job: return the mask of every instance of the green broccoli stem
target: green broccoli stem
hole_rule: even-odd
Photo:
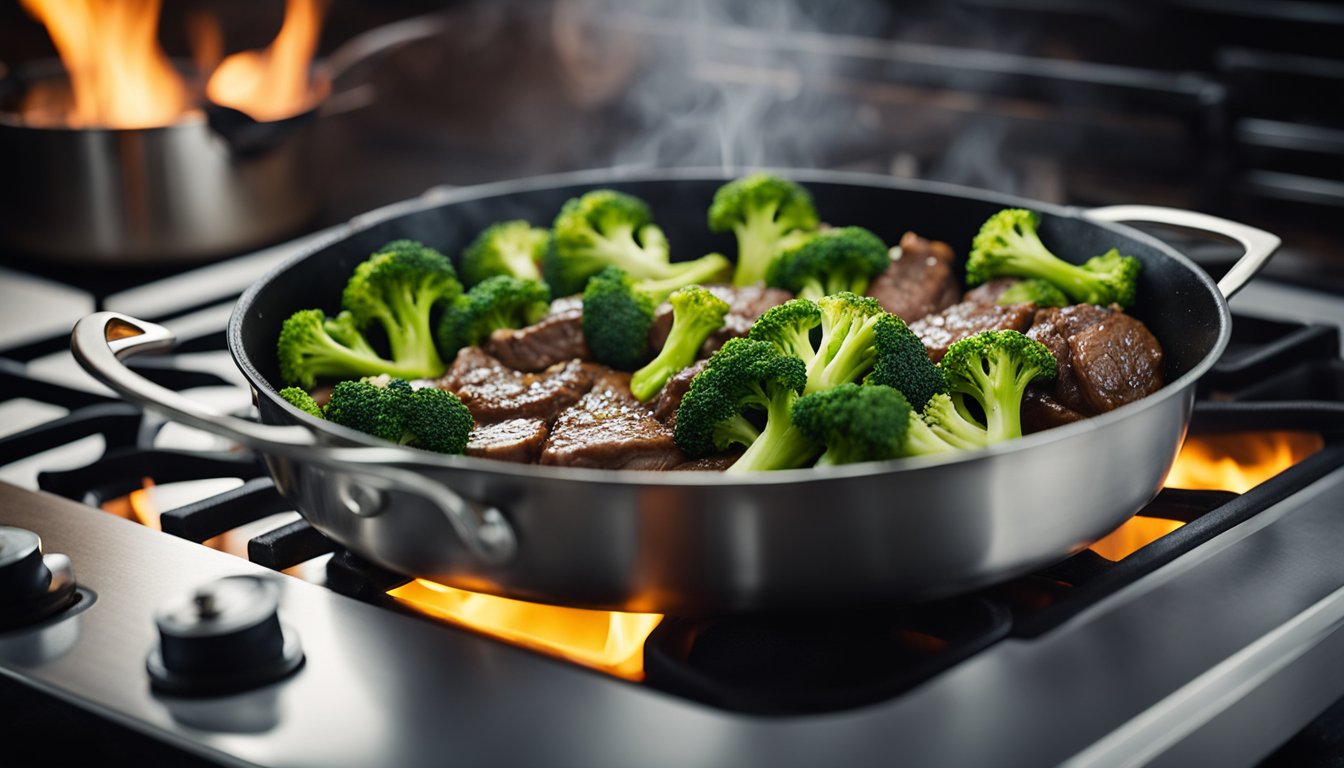
[[[917,412],[912,411],[908,419],[908,424],[903,453],[911,456],[930,455],[955,451],[958,447],[941,438],[921,417]]]
[[[780,225],[775,221],[779,203],[774,203],[747,214],[745,223],[734,226],[739,249],[733,284],[740,287],[763,281],[776,252],[777,243],[782,234]]]
[[[809,394],[826,390],[847,382],[857,382],[872,368],[877,356],[875,328],[882,315],[873,315],[862,319],[861,325],[844,328],[836,327],[823,336],[821,349],[808,365],[808,379],[804,394]]]
[[[1028,236],[1016,232],[1010,237],[1013,244],[1012,253],[1005,262],[1011,267],[1005,274],[1043,279],[1057,287],[1076,302],[1090,302],[1108,293],[1104,278],[1060,259],[1047,249],[1039,238],[1033,233]]]
[[[430,323],[430,316],[434,303],[435,294],[431,291],[416,292],[412,286],[406,286],[389,296],[390,312],[378,314],[387,335],[393,359],[397,361],[398,369],[415,371],[416,374],[406,378],[416,378],[427,373],[432,376],[440,374],[445,368],[437,349]]]
[[[352,352],[339,347],[335,347],[310,356],[306,362],[307,368],[314,377],[339,377],[344,379],[359,378],[387,374],[394,378],[400,378],[410,380],[424,377],[425,371],[416,365],[400,361],[393,361]],[[305,386],[311,388],[315,383],[315,379],[301,382]]]
[[[740,458],[726,471],[734,474],[795,468],[804,466],[818,454],[821,448],[794,426],[791,417],[792,404],[797,398],[797,394],[788,388],[783,389],[768,400],[766,427]]]
[[[733,445],[750,446],[760,437],[761,433],[750,421],[741,414],[737,414],[719,423],[714,427],[713,438],[715,446],[722,450],[726,450]]]
[[[631,392],[639,401],[647,401],[656,395],[673,375],[692,364],[704,340],[722,324],[722,316],[692,310],[693,317],[674,315],[673,324],[663,348],[655,358],[633,374],[630,383]]]

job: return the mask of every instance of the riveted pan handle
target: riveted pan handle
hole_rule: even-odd
[[[1242,288],[1265,264],[1281,244],[1280,238],[1268,232],[1243,224],[1201,213],[1167,207],[1140,205],[1118,205],[1085,210],[1082,215],[1091,220],[1115,223],[1127,223],[1140,222],[1166,224],[1220,235],[1238,242],[1244,249],[1245,253],[1222,278],[1218,283],[1219,290],[1225,298],[1229,298]]]
[[[361,487],[341,486],[350,512],[369,517],[381,511],[381,492],[403,492],[423,498],[441,510],[470,552],[489,565],[507,562],[516,550],[516,537],[502,513],[493,507],[477,508],[443,484],[410,467],[432,468],[437,455],[402,447],[339,447],[321,444],[313,431],[301,426],[266,425],[215,412],[190,399],[143,378],[121,361],[135,354],[172,348],[176,338],[168,328],[114,312],[97,312],[78,321],[72,333],[71,350],[78,363],[94,377],[123,396],[162,413],[176,421],[223,436],[263,453],[319,465],[341,474],[359,476]]]

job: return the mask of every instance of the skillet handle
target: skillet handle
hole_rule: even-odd
[[[1223,236],[1239,243],[1246,251],[1218,283],[1218,289],[1225,298],[1230,298],[1244,286],[1267,262],[1281,244],[1280,238],[1273,234],[1250,226],[1206,214],[1175,208],[1141,205],[1118,205],[1085,210],[1082,216],[1097,221],[1116,223],[1139,222],[1166,224]]]
[[[493,507],[476,508],[443,484],[414,469],[438,466],[439,455],[404,447],[339,447],[320,444],[314,432],[302,426],[272,426],[218,413],[135,373],[121,361],[138,353],[171,349],[176,338],[166,327],[105,310],[79,319],[72,333],[71,350],[78,363],[95,378],[128,399],[155,410],[178,422],[223,436],[263,453],[319,465],[341,474],[358,476],[363,487],[344,486],[341,492],[350,513],[368,517],[381,512],[382,497],[376,492],[403,492],[423,498],[443,512],[469,551],[481,560],[494,566],[509,561],[516,550],[516,536],[501,512]]]

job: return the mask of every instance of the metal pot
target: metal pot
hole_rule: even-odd
[[[0,80],[0,166],[7,170],[0,186],[0,246],[18,253],[55,261],[113,266],[197,261],[250,250],[293,234],[315,218],[325,197],[312,157],[314,119],[350,108],[352,100],[331,92],[331,83],[347,70],[406,43],[443,32],[447,19],[431,14],[371,30],[354,38],[313,68],[313,105],[305,112],[283,120],[260,123],[237,111],[208,104],[171,125],[138,129],[44,127],[27,125],[4,107],[12,107],[30,82],[63,72],[57,62],[36,62]]]
[[[1041,567],[1084,548],[1138,511],[1159,490],[1185,434],[1198,378],[1216,361],[1231,334],[1226,298],[1248,280],[1277,248],[1278,238],[1250,227],[1191,212],[1139,205],[1083,211],[934,184],[830,172],[785,172],[810,188],[821,212],[842,223],[862,223],[893,243],[906,228],[965,248],[982,221],[999,208],[1022,205],[1043,212],[1043,235],[1063,257],[1077,261],[1116,246],[1144,263],[1135,313],[1165,346],[1168,384],[1154,395],[1100,416],[978,451],[938,459],[924,458],[727,477],[719,473],[606,471],[513,464],[399,448],[301,413],[277,396],[276,339],[283,318],[313,304],[333,312],[350,269],[382,243],[401,236],[419,239],[454,254],[486,224],[511,217],[547,222],[565,199],[600,186],[619,188],[648,200],[681,256],[732,250],[731,242],[705,231],[704,213],[715,189],[729,177],[719,173],[661,171],[634,175],[598,172],[457,190],[435,202],[412,202],[380,218],[353,223],[339,236],[279,267],[248,290],[237,304],[228,329],[229,349],[256,393],[261,424],[216,415],[131,373],[117,358],[172,344],[168,329],[113,313],[98,313],[79,322],[71,344],[76,357],[94,376],[119,392],[193,426],[227,435],[263,451],[280,489],[315,527],[352,551],[387,568],[456,586],[542,602],[687,615],[853,603],[916,601],[965,591]],[[1220,234],[1241,242],[1247,253],[1219,285],[1168,245],[1112,221],[1164,222]]]

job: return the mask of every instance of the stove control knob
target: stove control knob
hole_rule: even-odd
[[[16,527],[0,526],[0,631],[38,622],[72,606],[76,595],[76,587],[69,558],[59,554],[43,555],[39,537],[33,532]]]
[[[295,632],[281,624],[278,616],[279,588],[274,579],[246,576],[226,577],[203,586],[157,613],[155,617],[161,640],[146,662],[153,686],[162,692],[180,695],[217,695],[255,688],[288,676],[300,667],[304,658]]]

